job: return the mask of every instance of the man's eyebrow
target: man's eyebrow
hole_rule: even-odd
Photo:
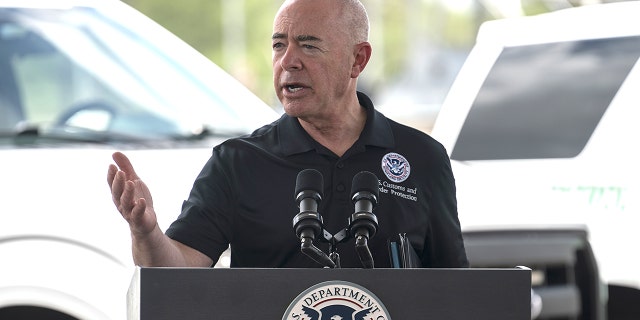
[[[308,35],[300,35],[295,37],[298,42],[312,41],[316,42],[323,41],[319,38],[314,36]],[[282,33],[274,33],[272,36],[272,40],[278,39],[282,39],[287,38],[287,35]]]
[[[298,35],[300,36],[296,36],[296,40],[299,42],[311,41],[316,42],[322,41],[321,40],[321,39],[314,36],[308,35]]]

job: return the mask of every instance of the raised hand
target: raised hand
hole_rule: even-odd
[[[109,165],[107,177],[107,181],[111,189],[112,199],[118,210],[124,218],[129,224],[131,231],[134,236],[143,236],[151,233],[157,225],[157,218],[153,206],[153,201],[149,189],[136,173],[129,159],[122,152],[115,152],[112,156],[117,166],[113,164]]]

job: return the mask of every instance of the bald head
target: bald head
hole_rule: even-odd
[[[336,0],[339,2],[343,2],[344,9],[343,13],[344,13],[343,17],[347,30],[350,30],[353,36],[354,43],[359,43],[368,41],[369,35],[369,19],[365,8],[359,0]]]
[[[276,93],[288,115],[302,119],[306,123],[314,123],[313,127],[333,128],[336,123],[345,124],[344,114],[349,114],[360,122],[363,111],[357,97],[357,79],[365,68],[371,56],[371,46],[368,42],[368,21],[365,10],[358,0],[285,0],[274,20],[272,39],[272,58],[274,82]]]
[[[359,0],[286,0],[281,6],[276,16],[276,20],[283,10],[283,9],[297,3],[306,1],[323,2],[324,7],[335,12],[336,21],[335,21],[336,31],[339,31],[345,34],[352,44],[356,44],[368,41],[369,35],[369,19],[365,8]]]

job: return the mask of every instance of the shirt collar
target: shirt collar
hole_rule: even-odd
[[[358,141],[354,145],[372,146],[386,148],[390,148],[394,147],[394,137],[389,123],[387,118],[375,109],[371,99],[363,93],[357,92],[360,105],[366,109],[367,115],[367,121]],[[296,118],[283,114],[279,122],[279,139],[284,155],[287,156],[314,150],[317,144],[302,127]]]

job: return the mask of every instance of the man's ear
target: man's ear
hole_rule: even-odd
[[[354,54],[355,58],[354,63],[352,66],[351,78],[356,78],[362,73],[369,61],[372,53],[372,48],[369,42],[363,42],[354,46]]]

